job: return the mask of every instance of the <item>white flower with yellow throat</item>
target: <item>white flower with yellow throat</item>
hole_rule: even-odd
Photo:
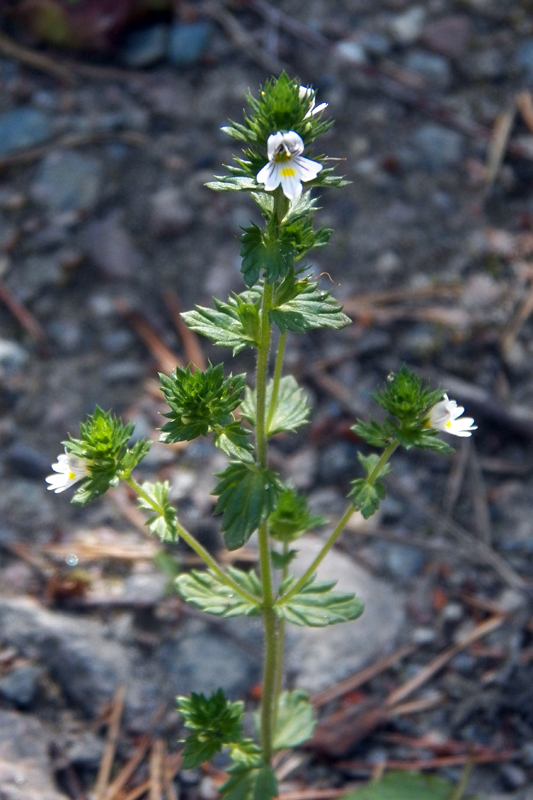
[[[49,485],[47,489],[56,493],[60,493],[91,474],[84,459],[76,456],[65,451],[65,453],[58,455],[56,464],[51,467],[55,474],[48,476],[45,480]]]
[[[298,198],[302,192],[302,183],[314,180],[322,169],[322,165],[302,156],[304,145],[302,138],[294,131],[283,133],[278,131],[277,133],[269,136],[267,142],[268,163],[257,174],[256,181],[264,185],[266,191],[274,191],[280,184],[285,196],[291,200]]]

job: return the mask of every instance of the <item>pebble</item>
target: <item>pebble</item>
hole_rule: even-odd
[[[0,157],[4,157],[13,152],[33,147],[46,141],[52,136],[53,130],[51,119],[48,115],[37,109],[28,106],[19,108],[0,114]]]
[[[137,248],[129,232],[123,223],[122,212],[118,210],[113,210],[103,220],[91,222],[86,228],[86,245],[89,256],[108,278],[118,280],[131,278],[145,266],[143,257]]]
[[[349,473],[354,471],[358,467],[357,454],[357,448],[351,442],[338,441],[328,446],[321,451],[319,455],[319,476],[321,481],[327,484],[331,484],[343,479]]]
[[[30,256],[17,266],[17,272],[13,271],[8,278],[8,284],[19,301],[27,303],[41,296],[46,289],[58,287],[62,280],[63,274],[59,261],[55,253],[51,255],[38,255]]]
[[[88,211],[95,207],[99,199],[102,186],[102,166],[96,159],[67,150],[53,152],[44,158],[39,167],[34,181],[30,189],[33,199],[51,210],[60,212],[81,211]]]
[[[37,693],[40,672],[38,668],[31,664],[27,664],[15,668],[5,677],[0,680],[0,693],[8,700],[14,703],[17,707],[24,708],[30,707]]]
[[[386,565],[388,569],[396,579],[403,581],[408,580],[420,572],[424,565],[425,561],[421,549],[410,545],[397,544],[388,542],[386,548]]]
[[[517,50],[514,57],[514,63],[517,69],[524,72],[525,76],[528,80],[533,80],[533,38],[527,38],[522,43]]]
[[[527,775],[524,769],[520,766],[509,762],[501,765],[500,764],[499,771],[506,788],[513,790],[524,787],[528,781]]]
[[[389,32],[398,44],[407,45],[413,44],[420,36],[425,18],[426,12],[423,6],[413,6],[413,7],[391,19],[388,26]]]
[[[51,472],[49,459],[45,457],[42,453],[30,446],[21,442],[18,442],[11,445],[5,452],[4,458],[7,465],[12,472],[26,478],[35,479],[44,479]]]
[[[334,684],[357,671],[366,664],[371,663],[386,651],[392,649],[405,618],[404,597],[392,584],[375,578],[343,553],[333,550],[325,557],[318,571],[319,580],[337,580],[339,590],[354,592],[365,601],[365,610],[362,616],[354,621],[318,629],[288,626],[288,668],[295,677],[295,685],[310,691],[317,691]],[[300,553],[292,566],[295,573],[300,576],[321,549],[322,543],[317,536],[306,535],[298,541]]]
[[[458,165],[463,156],[464,142],[463,137],[458,133],[443,126],[432,123],[427,123],[418,129],[413,136],[413,143],[417,149],[420,163],[430,170],[438,170]]]
[[[204,54],[207,48],[212,32],[212,26],[210,22],[206,21],[198,21],[200,22],[182,23],[177,23],[172,26],[170,33],[168,48],[168,59],[176,66],[182,67],[192,65],[198,62]]]
[[[11,375],[15,375],[19,373],[27,363],[29,356],[26,350],[20,345],[15,342],[5,339],[0,339],[0,377],[4,378]]]
[[[124,64],[132,68],[138,69],[152,65],[164,59],[168,47],[169,27],[164,24],[155,24],[144,28],[130,32],[126,37],[120,52],[120,58]]]
[[[146,371],[144,365],[136,360],[123,360],[111,363],[104,368],[101,373],[102,379],[106,384],[111,385],[119,383],[124,383],[135,382],[141,379],[145,375]]]
[[[470,36],[470,23],[467,16],[460,14],[443,16],[439,19],[430,21],[423,27],[421,35],[421,41],[430,49],[445,56],[452,58],[458,58],[462,56],[467,49]]]
[[[334,53],[340,60],[349,64],[362,64],[366,62],[366,55],[363,46],[357,41],[346,39],[337,43],[334,48]]]
[[[405,68],[422,76],[431,85],[440,89],[445,89],[449,87],[452,78],[451,69],[449,62],[444,56],[435,54],[422,50],[417,49],[409,52],[404,62]]]
[[[384,56],[388,54],[392,47],[392,43],[389,37],[383,33],[373,32],[368,32],[363,34],[359,37],[358,41],[365,52],[373,56]]]
[[[149,227],[152,234],[158,236],[174,236],[182,234],[190,227],[194,216],[190,206],[186,201],[181,190],[174,187],[158,190],[150,199],[150,216]]]
[[[469,54],[461,61],[461,68],[469,79],[479,81],[492,80],[502,78],[505,74],[508,61],[504,53],[496,47]]]

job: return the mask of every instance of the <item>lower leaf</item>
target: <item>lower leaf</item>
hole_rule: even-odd
[[[291,584],[295,581],[294,576],[290,576],[280,587],[280,598],[274,606],[277,615],[298,626],[321,627],[357,619],[363,613],[364,604],[361,599],[350,593],[331,591],[336,584],[336,581],[316,581],[313,574],[294,596],[284,602],[283,595],[289,592]]]
[[[247,769],[239,767],[230,769],[230,776],[226,782],[220,786],[219,792],[224,800],[270,800],[277,797],[278,791],[277,781],[274,773],[271,767],[265,766],[255,768]]]
[[[274,740],[274,749],[278,750],[295,747],[307,741],[312,737],[316,724],[313,706],[309,701],[308,694],[301,690],[283,692],[279,697]]]

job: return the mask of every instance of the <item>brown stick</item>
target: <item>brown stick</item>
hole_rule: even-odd
[[[50,57],[20,45],[14,41],[4,33],[0,31],[0,53],[9,58],[13,58],[26,66],[33,68],[46,73],[56,78],[69,85],[74,85],[76,81],[74,74],[66,66],[59,64]]]
[[[108,727],[107,738],[98,773],[95,790],[95,796],[96,800],[102,800],[106,795],[108,785],[114,760],[124,705],[126,690],[125,686],[120,686],[117,691],[114,698],[111,715]]]
[[[27,308],[16,299],[9,290],[4,281],[0,279],[0,299],[21,325],[37,343],[43,344],[46,340],[46,336],[44,331],[40,324]]]
[[[190,330],[183,320],[181,313],[181,306],[175,292],[171,288],[165,292],[164,299],[178,333],[182,342],[186,357],[185,361],[202,371],[206,369],[207,364],[199,340],[194,331]]]
[[[117,310],[123,314],[137,334],[144,342],[147,347],[158,363],[160,370],[166,374],[172,373],[176,366],[183,366],[183,360],[168,347],[151,325],[139,312],[132,309],[125,300],[120,300],[117,304]]]
[[[452,756],[445,756],[428,759],[398,760],[386,760],[386,769],[405,770],[423,770],[436,769],[453,766],[459,766],[471,761],[478,764],[485,763],[493,763],[512,760],[520,757],[520,751],[505,750],[499,753],[493,752],[474,755],[468,754]],[[359,770],[371,773],[372,765],[364,761],[353,761],[347,761],[337,762],[337,766],[341,769]]]
[[[149,140],[145,135],[137,131],[96,131],[85,134],[69,134],[36,147],[26,149],[0,158],[0,169],[21,164],[30,163],[58,149],[87,146],[112,139],[121,141],[131,146],[142,147],[146,146]]]
[[[151,752],[149,765],[150,773],[150,783],[149,800],[162,800],[163,766],[164,768],[164,745],[163,740],[158,738],[154,741]]]

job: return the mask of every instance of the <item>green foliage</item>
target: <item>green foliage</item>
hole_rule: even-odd
[[[364,603],[353,594],[344,592],[332,591],[337,581],[316,581],[314,575],[307,580],[299,591],[291,598],[284,600],[283,595],[288,593],[295,582],[294,576],[290,576],[282,584],[280,588],[280,598],[276,603],[274,608],[278,617],[283,617],[295,625],[311,627],[321,627],[357,619],[362,613],[364,609]]]
[[[242,739],[241,741],[231,745],[230,752],[230,759],[238,766],[249,768],[262,765],[262,752],[260,747],[251,739]]]
[[[327,520],[321,515],[312,514],[308,507],[306,496],[300,494],[295,490],[287,488],[280,495],[275,509],[269,519],[269,525],[270,535],[279,542],[289,543],[294,541],[307,531],[325,524]]]
[[[246,375],[242,374],[224,379],[223,364],[214,367],[210,365],[204,373],[198,369],[191,373],[190,365],[185,369],[177,368],[170,377],[160,374],[163,393],[171,411],[165,414],[170,421],[161,428],[160,441],[167,443],[192,440],[200,436],[204,436],[213,431],[220,433],[222,429],[234,422],[232,413],[240,403],[240,397],[246,383]]]
[[[214,440],[216,446],[233,459],[254,463],[253,448],[249,438],[252,432],[243,427],[239,421],[234,421],[221,430],[215,432]]]
[[[378,508],[381,500],[385,499],[385,487],[378,479],[386,475],[390,470],[390,465],[386,463],[378,469],[379,456],[375,454],[371,454],[366,456],[359,452],[358,458],[366,473],[366,477],[354,480],[351,484],[352,488],[348,495],[357,510],[359,510],[366,520],[373,515]]]
[[[454,453],[453,449],[438,436],[439,431],[426,426],[425,414],[430,407],[443,398],[442,389],[431,390],[429,386],[424,387],[419,377],[404,365],[398,373],[392,373],[388,378],[385,388],[374,393],[373,397],[385,410],[389,415],[380,423],[372,419],[367,424],[360,420],[352,427],[353,431],[372,446],[385,447],[396,439],[406,450],[415,447],[444,454]]]
[[[139,495],[138,500],[139,507],[153,513],[146,521],[150,534],[156,534],[162,542],[171,542],[175,543],[178,541],[177,520],[177,515],[175,509],[168,499],[168,495],[170,491],[170,483],[167,481],[155,483],[145,482],[141,487],[144,493],[148,496],[148,500]],[[157,506],[160,511],[155,511],[153,504]]]
[[[227,468],[216,476],[220,479],[212,494],[219,496],[214,513],[223,513],[222,524],[226,545],[230,551],[243,546],[254,532],[268,517],[274,508],[282,488],[278,476],[273,471],[254,465],[231,461]]]
[[[311,410],[307,395],[298,385],[293,376],[286,376],[281,379],[275,409],[270,419],[270,406],[272,398],[273,380],[268,381],[266,393],[266,405],[269,410],[267,424],[267,437],[284,431],[294,432],[300,427],[307,424]],[[242,416],[255,426],[256,411],[255,404],[255,394],[247,387],[245,391],[245,396],[241,408]]]
[[[293,274],[289,274],[275,291],[273,307],[269,314],[271,322],[275,323],[283,334],[287,329],[296,332],[303,332],[314,329],[323,328],[338,330],[350,325],[351,321],[342,311],[342,306],[331,296],[329,291],[324,291],[318,288],[318,284],[311,281],[307,278],[297,280]]]
[[[178,709],[183,718],[185,727],[193,731],[185,740],[185,747],[183,751],[183,769],[191,769],[210,759],[225,747],[242,741],[242,717],[244,713],[244,705],[242,701],[230,702],[225,696],[221,688],[208,698],[201,694],[192,693],[190,697],[177,697]]]
[[[301,690],[283,691],[279,697],[274,738],[274,750],[297,747],[312,737],[316,724],[314,710],[307,693]]]
[[[278,788],[275,775],[271,767],[263,766],[250,769],[236,765],[228,770],[230,776],[226,782],[220,786],[220,792],[223,800],[271,800],[278,796]]]
[[[286,275],[288,269],[292,267],[294,260],[294,250],[291,246],[290,241],[276,238],[272,239],[267,232],[263,232],[258,226],[253,223],[250,227],[246,228],[240,239],[242,246],[240,252],[242,259],[241,269],[246,284],[250,287],[257,283],[262,269],[266,280],[270,284]]]
[[[275,569],[285,569],[294,559],[297,555],[299,551],[292,549],[282,553],[271,549],[271,556],[272,564]]]
[[[176,578],[176,588],[183,599],[207,613],[220,617],[250,616],[259,614],[261,609],[262,595],[261,584],[257,575],[253,569],[247,573],[232,567],[227,567],[227,573],[239,586],[249,594],[257,598],[257,603],[253,603],[244,598],[225,583],[211,570],[198,571],[194,570],[189,573],[183,573]]]
[[[453,794],[454,786],[448,782],[436,776],[412,773],[401,771],[391,771],[378,780],[372,781],[365,786],[345,796],[345,800],[450,800]]]
[[[183,313],[182,317],[189,328],[194,331],[209,338],[215,345],[232,348],[234,355],[240,352],[247,347],[254,347],[258,345],[260,334],[260,327],[258,305],[261,298],[261,292],[257,289],[236,295],[228,300],[228,304],[214,298],[215,310],[197,306],[195,311]]]
[[[126,445],[132,434],[135,426],[131,423],[125,425],[116,417],[96,406],[93,414],[88,416],[86,422],[80,424],[80,439],[69,436],[69,440],[62,443],[67,452],[86,460],[90,475],[84,479],[72,498],[72,503],[84,505],[103,494],[109,487],[118,485],[120,478],[129,477],[132,470],[150,450],[150,442],[141,439],[129,450]]]

